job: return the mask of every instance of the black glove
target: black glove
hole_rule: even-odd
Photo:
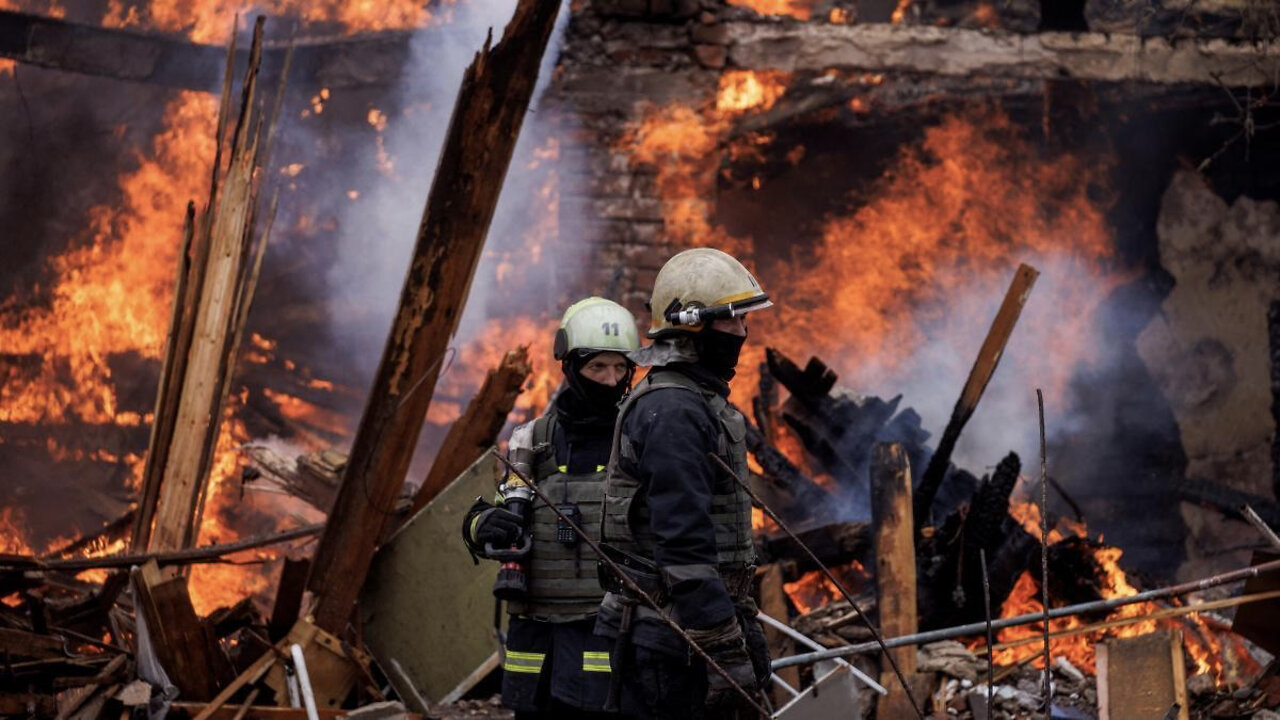
[[[708,691],[705,703],[708,708],[727,709],[745,705],[745,701],[735,687],[734,683],[749,693],[756,688],[756,675],[738,619],[736,615],[723,623],[707,630],[689,630],[687,634],[732,678],[733,684],[708,664],[707,671]]]
[[[493,507],[480,512],[473,525],[473,536],[477,545],[482,548],[487,544],[491,544],[494,548],[508,548],[516,544],[519,540],[523,531],[524,522],[521,516],[499,507]]]

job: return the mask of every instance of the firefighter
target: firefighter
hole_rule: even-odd
[[[621,407],[605,483],[602,539],[606,552],[615,555],[641,587],[657,597],[663,612],[677,622],[748,693],[762,688],[769,675],[769,653],[750,593],[755,557],[750,518],[750,500],[744,489],[710,455],[721,458],[742,479],[747,478],[744,417],[728,403],[729,386],[746,336],[745,314],[772,306],[756,279],[737,259],[717,249],[699,248],[674,255],[659,272],[650,299],[652,345],[630,355],[638,364],[654,366]],[[691,652],[683,640],[618,583],[607,583],[608,587],[595,632],[615,641],[613,697],[625,716],[648,719],[750,717],[733,686]]]
[[[500,487],[496,505],[478,499],[464,519],[463,537],[472,553],[490,557],[501,555],[492,549],[520,547],[524,538],[530,539],[529,551],[512,564],[503,564],[494,593],[507,599],[509,617],[502,686],[503,704],[516,711],[516,718],[590,718],[615,716],[603,711],[609,691],[611,641],[593,635],[594,620],[603,595],[597,575],[595,554],[558,516],[513,475]],[[566,386],[541,417],[514,430],[509,447],[511,463],[527,474],[580,527],[595,533],[600,528],[603,482],[618,406],[630,388],[635,366],[624,354],[638,348],[636,320],[627,309],[603,298],[589,297],[567,308],[556,334],[554,355],[561,362]]]

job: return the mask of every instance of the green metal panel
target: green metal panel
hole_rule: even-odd
[[[414,693],[405,685],[405,675],[426,700],[438,703],[465,682],[475,683],[484,675],[474,671],[492,660],[499,646],[493,632],[494,600],[491,592],[496,566],[488,561],[475,565],[462,542],[460,529],[463,516],[477,496],[491,498],[496,486],[497,460],[487,452],[401,528],[376,554],[360,600],[365,642],[390,677],[401,697],[409,701]],[[391,666],[394,659],[404,671],[401,677]]]

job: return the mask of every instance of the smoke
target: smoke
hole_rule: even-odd
[[[1076,373],[1117,364],[1114,346],[1104,341],[1111,315],[1124,309],[1103,303],[1116,287],[1118,277],[1098,272],[1095,263],[1066,252],[1017,258],[1041,271],[987,389],[959,440],[951,461],[981,476],[1010,451],[1018,452],[1028,469],[1039,461],[1039,430],[1036,389],[1044,391],[1047,433],[1050,440],[1069,435],[1091,419],[1087,409],[1077,406],[1069,382]],[[922,336],[905,360],[897,357],[849,369],[847,382],[860,389],[887,397],[903,393],[903,407],[912,407],[921,415],[923,427],[932,433],[931,444],[939,440],[1012,278],[1012,271],[1001,282],[945,283],[957,289],[948,295],[945,307],[924,309],[916,314],[916,328]],[[942,272],[965,273],[964,267]]]
[[[326,278],[329,304],[338,307],[332,329],[337,343],[351,353],[360,372],[371,374],[380,357],[400,293],[423,210],[463,74],[492,30],[496,44],[515,6],[505,0],[478,0],[453,6],[443,26],[433,26],[415,33],[411,43],[411,55],[393,104],[401,108],[398,116],[389,119],[381,138],[388,163],[361,169],[366,177],[344,177],[341,181],[366,187],[368,191],[339,214],[339,237],[336,260]],[[486,320],[504,309],[496,306],[507,302],[510,312],[529,313],[524,298],[506,296],[496,280],[511,256],[520,254],[527,238],[524,231],[532,222],[529,199],[539,197],[538,174],[527,171],[533,152],[555,132],[535,110],[552,68],[568,14],[562,12],[540,70],[539,82],[512,161],[456,339],[459,347],[475,336]]]

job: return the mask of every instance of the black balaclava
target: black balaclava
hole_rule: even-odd
[[[628,372],[616,385],[611,386],[596,382],[582,375],[580,371],[591,359],[600,353],[596,352],[584,354],[579,352],[574,352],[562,362],[562,367],[569,389],[577,403],[591,416],[606,416],[616,413],[617,407],[629,390],[634,372],[634,367],[628,364]]]
[[[727,382],[734,377],[739,356],[746,339],[746,335],[738,335],[717,330],[708,327],[693,337],[693,343],[698,355],[698,363]]]

